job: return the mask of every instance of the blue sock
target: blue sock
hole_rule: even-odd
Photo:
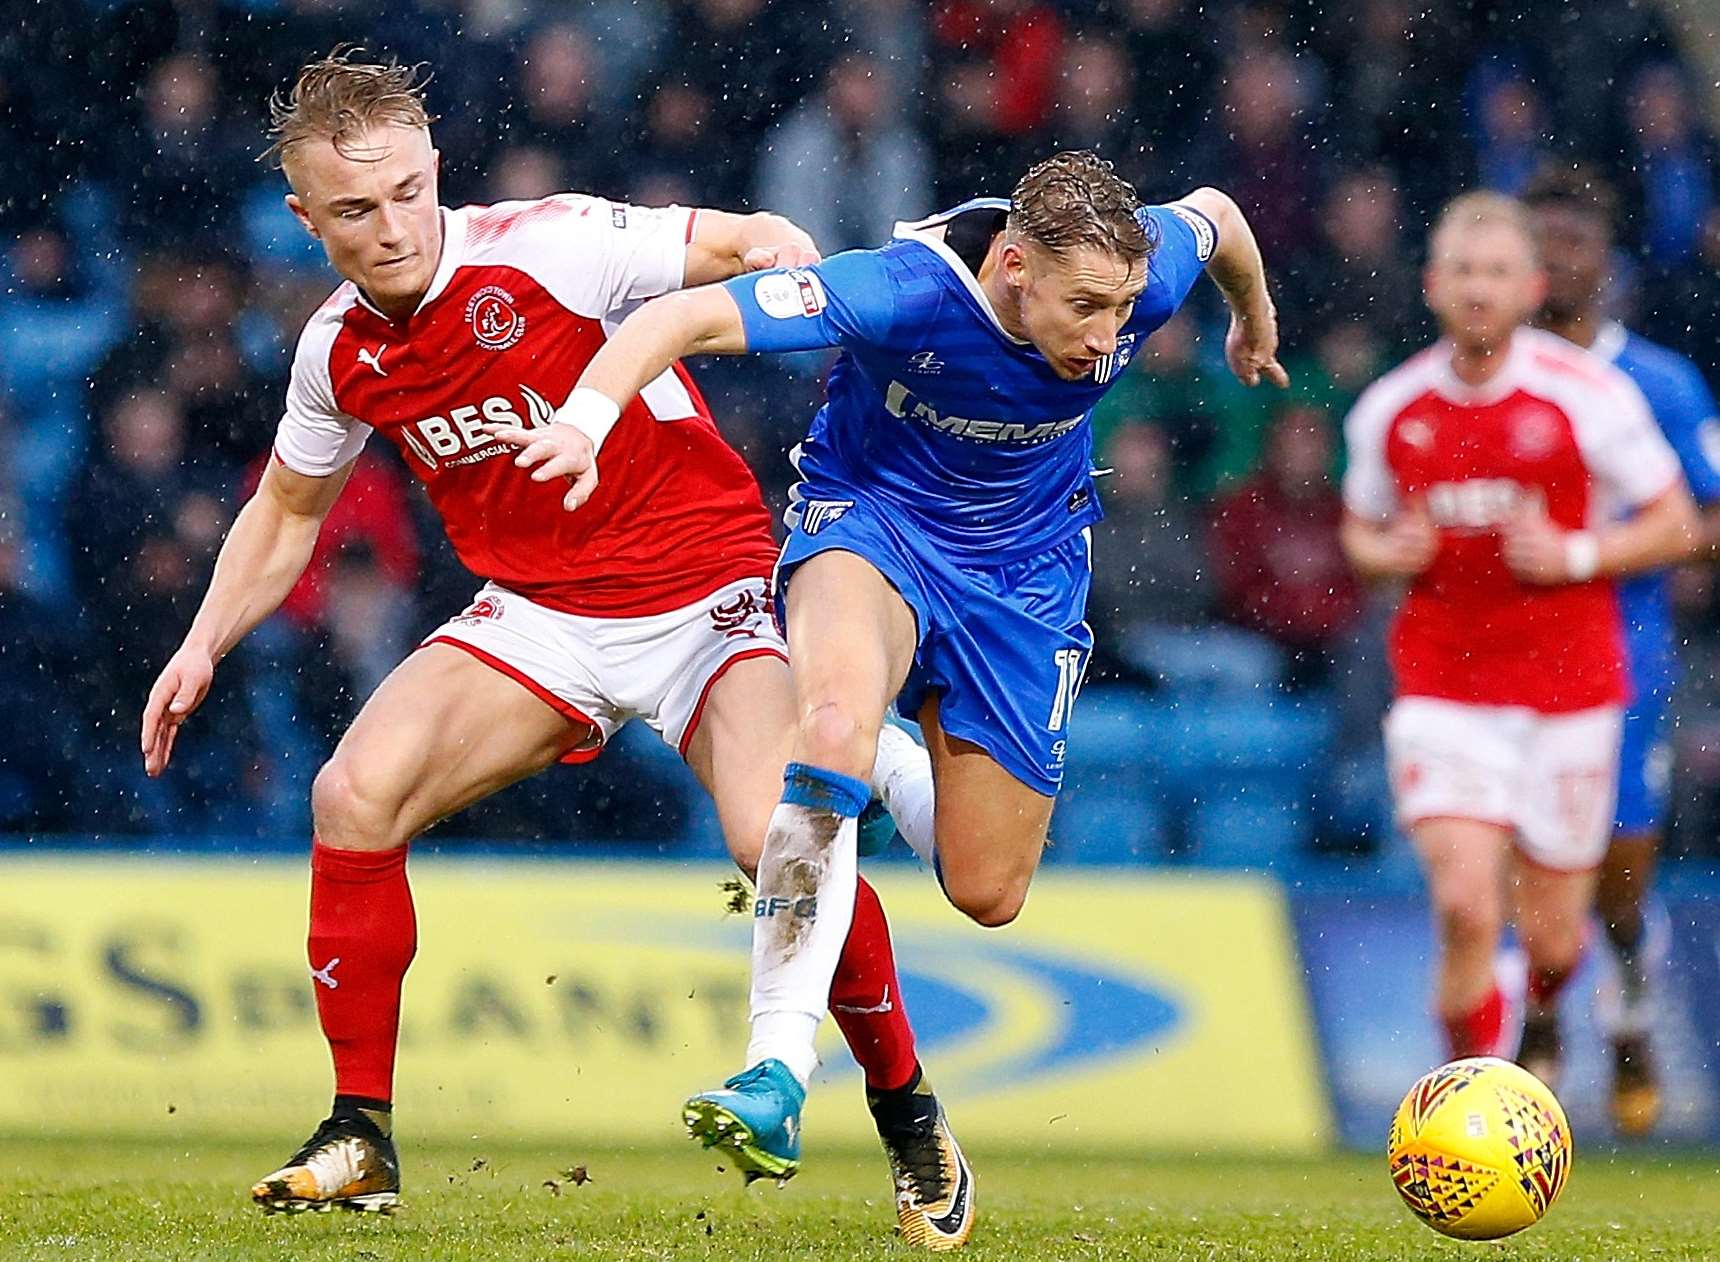
[[[785,788],[780,800],[784,803],[833,812],[844,818],[857,818],[864,810],[872,796],[871,787],[865,781],[833,771],[798,762],[789,762],[784,771]]]

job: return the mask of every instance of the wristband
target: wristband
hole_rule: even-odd
[[[1584,583],[1595,577],[1599,562],[1599,542],[1594,532],[1586,530],[1568,532],[1564,539],[1567,580],[1573,583]]]
[[[577,387],[564,405],[552,416],[553,423],[566,424],[578,429],[589,438],[595,456],[620,417],[621,410],[618,404],[598,390],[587,387]]]

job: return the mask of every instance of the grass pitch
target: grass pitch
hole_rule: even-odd
[[[894,1216],[881,1154],[813,1149],[803,1173],[784,1189],[761,1183],[745,1190],[695,1149],[622,1149],[573,1144],[557,1149],[492,1144],[416,1145],[407,1137],[402,1153],[407,1181],[401,1212],[392,1218],[346,1214],[265,1217],[246,1202],[246,1186],[282,1156],[283,1144],[101,1142],[0,1138],[0,1260],[64,1262],[74,1259],[283,1259],[337,1262],[506,1259],[842,1259],[916,1256],[893,1238]],[[1500,1245],[1466,1245],[1441,1239],[1408,1217],[1385,1176],[1383,1159],[1355,1156],[1290,1161],[1148,1155],[1132,1161],[1049,1148],[1035,1153],[973,1152],[981,1218],[967,1256],[973,1259],[1329,1260],[1558,1259],[1562,1262],[1720,1260],[1720,1156],[1580,1153],[1569,1185],[1545,1223]]]

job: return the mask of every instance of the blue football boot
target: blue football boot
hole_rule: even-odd
[[[806,1092],[780,1060],[769,1059],[729,1079],[722,1089],[692,1096],[683,1107],[683,1118],[690,1137],[728,1153],[749,1182],[766,1176],[784,1182],[797,1172],[800,1164],[800,1115]]]
[[[857,856],[862,859],[876,856],[885,852],[896,837],[897,830],[894,818],[881,798],[873,797],[857,820]]]

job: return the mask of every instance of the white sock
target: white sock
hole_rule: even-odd
[[[856,819],[831,809],[783,802],[774,811],[759,864],[753,938],[751,1004],[752,1033],[746,1057],[749,1067],[771,1057],[783,1061],[804,1087],[818,1063],[813,1038],[827,1008],[832,979],[852,922],[858,876]]]
[[[904,729],[885,723],[880,732],[872,781],[873,788],[888,808],[902,837],[925,865],[934,867],[934,795],[931,765],[927,751]]]

